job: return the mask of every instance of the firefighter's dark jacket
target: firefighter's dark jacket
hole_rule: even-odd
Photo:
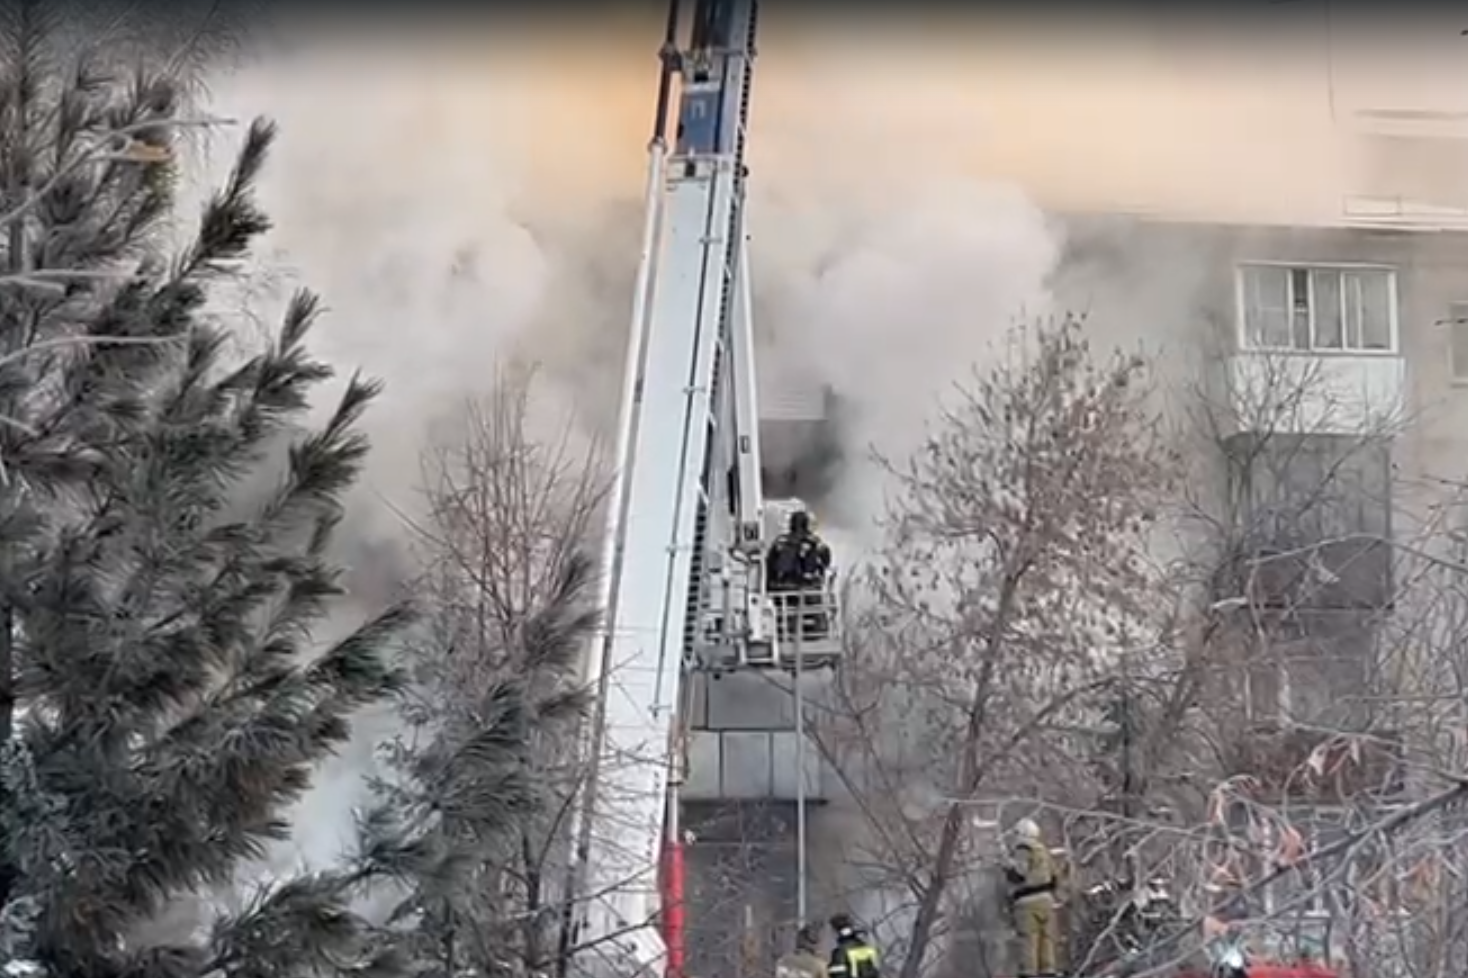
[[[802,534],[783,533],[771,547],[767,556],[767,575],[772,585],[793,588],[805,585],[819,585],[824,574],[829,570],[832,558],[829,546],[815,533],[808,531]],[[796,568],[784,575],[780,574],[782,560],[785,556],[795,561]]]
[[[859,938],[844,938],[839,940],[832,952],[828,971],[830,978],[879,978],[877,950]]]

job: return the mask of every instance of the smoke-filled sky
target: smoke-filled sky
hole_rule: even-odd
[[[628,29],[626,44],[526,43],[516,39],[323,39],[213,81],[214,111],[242,120],[262,112],[278,120],[282,133],[262,196],[277,225],[266,260],[280,284],[306,284],[324,293],[329,308],[316,347],[344,370],[358,367],[387,380],[387,394],[368,420],[375,444],[357,532],[390,538],[397,518],[378,496],[411,511],[419,448],[432,419],[488,382],[496,358],[517,349],[545,362],[558,393],[596,420],[614,416],[640,225],[645,144],[650,133],[658,35],[655,23],[642,37]],[[864,439],[887,440],[916,428],[927,392],[979,354],[1019,308],[1043,302],[1042,284],[1057,247],[1043,216],[1018,188],[965,178],[961,159],[926,140],[892,144],[883,128],[905,124],[902,104],[843,90],[840,80],[859,78],[861,66],[833,54],[830,70],[788,54],[774,38],[763,45],[754,107],[752,242],[762,334],[779,338],[780,360],[802,379],[863,388]],[[376,727],[368,725],[362,748],[336,765],[299,820],[298,843],[313,856],[329,855],[350,825],[351,787]],[[217,166],[227,165],[231,136],[213,138]],[[852,475],[847,495],[858,495],[863,481]]]
[[[1049,308],[1046,284],[1063,242],[1045,207],[1159,209],[1242,220],[1331,221],[1358,166],[1330,113],[1444,90],[1399,66],[1391,78],[1407,95],[1373,95],[1342,40],[1327,60],[1322,36],[1298,30],[1281,39],[1240,30],[1229,36],[1089,24],[1070,30],[930,24],[929,30],[815,25],[770,5],[763,17],[750,146],[753,204],[750,219],[759,329],[779,366],[857,397],[857,436],[898,452],[918,434],[930,393],[967,369],[1020,314]],[[316,347],[345,371],[359,367],[388,381],[387,396],[368,422],[376,443],[361,527],[368,537],[392,538],[396,519],[380,497],[411,511],[419,447],[432,420],[487,383],[496,358],[518,350],[544,362],[559,396],[594,420],[613,416],[639,231],[645,145],[652,120],[659,19],[630,14],[574,29],[351,34],[317,30],[212,81],[213,111],[242,120],[263,113],[279,121],[282,137],[265,181],[264,202],[277,224],[266,261],[278,283],[305,284],[324,293],[329,310]],[[298,841],[311,853],[327,854],[348,824],[346,779],[313,795]],[[875,507],[880,486],[856,471],[842,484],[847,513]],[[226,166],[234,135],[215,136],[213,166]],[[344,758],[343,779],[364,761]]]
[[[494,357],[514,342],[548,364],[553,377],[595,417],[606,417],[618,385],[640,219],[645,144],[650,131],[657,31],[652,26],[617,43],[511,39],[362,38],[312,45],[215,83],[217,110],[239,118],[265,111],[280,121],[282,141],[266,185],[279,262],[326,296],[333,313],[321,332],[326,354],[387,378],[390,406],[378,412],[373,486],[394,499],[409,491],[423,418],[483,383]],[[784,57],[776,34],[762,46],[750,156],[754,198],[751,226],[761,332],[787,350],[803,378],[892,386],[892,405],[914,406],[913,391],[941,384],[946,368],[975,354],[1019,307],[1035,302],[1055,245],[1041,215],[1017,188],[967,178],[961,146],[981,141],[977,133],[941,148],[929,138],[892,138],[926,121],[884,87],[903,82],[899,73],[871,72],[840,49],[805,51],[798,35]]]

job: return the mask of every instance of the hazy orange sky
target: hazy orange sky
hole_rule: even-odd
[[[1462,114],[1452,125],[1468,133],[1468,44],[1456,14],[1417,12],[1394,19],[1389,30],[1336,17],[1328,30],[1320,0],[1245,12],[1231,28],[1131,20],[1037,24],[987,22],[955,15],[938,25],[922,10],[910,24],[852,19],[832,27],[770,3],[762,15],[751,163],[825,172],[834,156],[904,180],[940,170],[1016,180],[1043,203],[1243,220],[1331,223],[1340,220],[1343,196],[1374,192],[1383,166],[1360,147],[1361,113],[1409,110]],[[414,77],[435,139],[444,127],[496,119],[495,137],[514,140],[530,164],[526,184],[560,195],[601,194],[609,183],[635,184],[650,120],[659,16],[624,10],[576,28],[483,27],[435,37],[379,39],[374,71]],[[819,133],[825,150],[792,158],[784,148],[807,142],[804,133]],[[338,36],[336,48],[361,56],[371,42]]]
[[[1395,176],[1463,183],[1450,140],[1395,148],[1393,158],[1367,153],[1356,114],[1362,109],[1468,111],[1468,43],[1452,17],[1396,23],[1387,36],[1339,23],[1330,41],[1305,0],[1279,25],[1245,20],[1230,31],[1173,23],[984,24],[970,17],[906,24],[846,21],[837,29],[771,3],[762,14],[750,143],[756,264],[766,266],[760,301],[783,303],[780,280],[819,279],[834,253],[854,245],[885,247],[875,236],[907,237],[960,266],[967,249],[1009,249],[1039,269],[1040,219],[1023,208],[1129,210],[1178,217],[1251,222],[1340,223],[1347,196],[1377,192]],[[266,185],[282,256],[356,323],[325,334],[368,368],[404,372],[396,396],[431,398],[472,380],[505,335],[535,335],[538,356],[565,358],[571,386],[606,397],[616,382],[593,364],[621,347],[635,248],[661,31],[658,17],[617,9],[615,16],[558,28],[493,25],[436,32],[324,31],[213,85],[219,109],[233,116],[269,114],[282,124],[281,143]],[[932,213],[946,228],[918,230],[915,215]],[[430,334],[405,326],[431,316],[444,325]]]

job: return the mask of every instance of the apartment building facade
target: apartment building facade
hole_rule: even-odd
[[[1234,773],[1258,776],[1315,845],[1333,841],[1366,808],[1403,803],[1417,787],[1399,757],[1442,758],[1434,739],[1461,718],[1451,700],[1460,696],[1461,596],[1422,556],[1452,556],[1464,527],[1459,514],[1468,474],[1468,320],[1462,295],[1468,288],[1468,235],[1455,228],[1371,225],[1322,227],[1141,223],[1133,226],[1121,260],[1164,268],[1183,260],[1197,263],[1189,307],[1175,310],[1180,321],[1194,321],[1191,355],[1164,357],[1179,385],[1174,405],[1204,400],[1218,425],[1207,432],[1214,465],[1199,467],[1221,524],[1232,528],[1212,595],[1219,603],[1237,602],[1245,734],[1225,753]],[[1370,859],[1344,870],[1294,913],[1298,923],[1345,956],[1342,913],[1361,908]],[[1302,772],[1338,732],[1365,732],[1368,757],[1341,764],[1342,778],[1314,780]],[[1269,889],[1251,914],[1292,902],[1283,884]]]
[[[1338,831],[1341,811],[1367,795],[1391,805],[1414,788],[1396,761],[1419,664],[1455,640],[1409,633],[1431,614],[1420,567],[1404,553],[1454,544],[1456,498],[1468,479],[1468,85],[1457,81],[1451,51],[1429,58],[1399,41],[1396,61],[1307,30],[1242,51],[1200,42],[1131,46],[1123,59],[1105,47],[986,50],[960,80],[933,78],[934,98],[919,100],[890,141],[934,147],[926,159],[937,170],[1017,184],[1053,216],[1065,244],[1049,287],[1056,305],[1087,314],[1098,344],[1143,342],[1157,359],[1170,413],[1196,447],[1192,490],[1226,537],[1212,540],[1211,600],[1238,611],[1240,735],[1222,760],[1231,772],[1258,775],[1320,843]],[[840,398],[767,373],[761,377],[772,492],[818,495],[841,438],[831,436]],[[791,881],[771,867],[789,865],[788,813],[772,805],[755,833],[708,816],[708,855],[745,850],[752,834],[764,839],[760,868],[723,875],[759,878],[770,907],[789,901]],[[1352,729],[1378,738],[1327,785],[1303,783],[1297,773],[1333,732]],[[860,833],[860,825],[818,773],[817,838]],[[1353,869],[1312,898],[1303,916],[1327,921],[1362,877]],[[966,119],[997,138],[952,152],[954,128]],[[794,99],[761,118],[797,118],[802,108]],[[1419,25],[1431,36],[1462,27]]]
[[[1430,558],[1457,559],[1463,537],[1462,498],[1468,479],[1468,160],[1468,103],[1456,64],[1416,65],[1414,86],[1374,92],[1364,83],[1331,92],[1333,64],[1317,62],[1274,90],[1272,110],[1291,123],[1277,140],[1271,123],[1252,141],[1204,134],[1231,163],[1246,154],[1234,179],[1220,168],[1209,191],[1109,206],[1103,195],[1069,192],[1068,249],[1054,283],[1062,303],[1089,309],[1106,339],[1141,340],[1160,354],[1172,412],[1199,425],[1197,449],[1212,460],[1195,468],[1200,494],[1233,529],[1213,584],[1215,606],[1238,606],[1243,731],[1224,763],[1259,778],[1315,846],[1333,841],[1367,807],[1399,805],[1422,790],[1401,755],[1460,763],[1461,725],[1462,594]],[[1381,852],[1339,868],[1323,864],[1309,899],[1298,904],[1298,879],[1269,887],[1245,915],[1293,904],[1296,923],[1347,960],[1366,952],[1347,939],[1369,905],[1376,916],[1371,944],[1410,933],[1446,946],[1449,927],[1381,928],[1381,907],[1401,908],[1400,872],[1379,876]],[[1350,763],[1334,760],[1332,731],[1368,732]],[[1301,775],[1311,757],[1345,775],[1321,780]],[[1452,902],[1442,893],[1411,911],[1425,919]],[[1273,165],[1282,179],[1261,182],[1254,174]],[[1193,104],[1202,124],[1210,108],[1202,97]],[[1180,180],[1159,179],[1159,186],[1176,191]],[[1295,187],[1298,208],[1280,192]]]
[[[1322,65],[1270,96],[1294,128],[1265,125],[1231,186],[1228,166],[1214,167],[1212,185],[1190,195],[1186,181],[1161,176],[1157,199],[1146,200],[1147,172],[1131,175],[1132,192],[1119,199],[1112,185],[1086,189],[1083,168],[1027,180],[1023,148],[1001,151],[987,174],[1017,181],[1059,217],[1066,244],[1051,284],[1056,305],[1088,313],[1098,342],[1143,343],[1158,357],[1170,412],[1196,441],[1195,493],[1232,537],[1215,542],[1214,601],[1238,609],[1243,731],[1224,761],[1234,773],[1258,775],[1318,845],[1338,836],[1347,811],[1369,798],[1383,806],[1399,802],[1415,788],[1400,761],[1400,740],[1422,739],[1450,715],[1442,700],[1463,691],[1422,661],[1455,656],[1462,629],[1428,622],[1444,612],[1440,583],[1428,580],[1418,550],[1443,555],[1467,528],[1458,514],[1468,479],[1468,99],[1456,109],[1425,81],[1415,91],[1439,96],[1425,108],[1410,103],[1413,91],[1374,96],[1364,84],[1328,104]],[[1373,738],[1328,786],[1299,776],[1305,762],[1339,731],[1365,731]],[[1364,884],[1368,870],[1349,868],[1316,893],[1297,915],[1322,933]],[[1206,98],[1198,92],[1192,131],[1225,153]],[[1263,180],[1261,157],[1293,172],[1288,181]],[[1285,889],[1270,888],[1269,905],[1289,903]],[[1237,134],[1226,154],[1235,159],[1247,137]],[[1157,89],[1177,88],[1176,78],[1153,77]],[[1284,181],[1299,189],[1298,202],[1281,195]],[[1000,92],[1025,88],[1016,76]]]
[[[1362,722],[1348,688],[1382,677],[1366,648],[1409,599],[1405,551],[1453,545],[1455,499],[1468,477],[1468,104],[1468,52],[1451,11],[1403,10],[1390,18],[1321,0],[1240,8],[1230,25],[1140,20],[1106,32],[988,24],[981,54],[952,71],[967,81],[941,102],[945,125],[965,116],[990,137],[971,149],[962,168],[976,177],[1011,181],[1055,215],[1066,243],[1051,285],[1057,305],[1087,313],[1099,343],[1142,343],[1157,356],[1172,415],[1194,428],[1197,494],[1240,525],[1233,572],[1217,581],[1219,600],[1249,597],[1279,609],[1280,644],[1306,652],[1310,645],[1357,646],[1338,663],[1300,662],[1298,676],[1259,677],[1251,697],[1259,714]]]

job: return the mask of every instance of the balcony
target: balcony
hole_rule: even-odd
[[[1242,264],[1236,269],[1238,352],[1228,358],[1226,379],[1233,433],[1381,436],[1401,420],[1404,405],[1405,365],[1400,355],[1397,270],[1387,266],[1357,264],[1323,265],[1260,261]]]
[[[807,733],[803,752],[798,748],[796,731],[714,730],[693,730],[688,733],[687,756],[687,776],[679,796],[689,802],[794,801],[800,794],[800,771],[803,766],[805,775],[804,794],[810,803],[824,802],[821,756],[818,747]]]
[[[1404,790],[1406,770],[1400,733],[1393,731],[1373,731],[1357,736],[1329,736],[1318,731],[1282,725],[1259,724],[1225,750],[1224,765],[1231,775],[1247,775],[1255,779],[1261,796],[1272,801],[1329,805],[1394,799]]]
[[[1419,231],[1460,231],[1468,227],[1468,206],[1456,204],[1438,204],[1399,196],[1377,195],[1349,195],[1342,199],[1342,216],[1348,226],[1371,229]]]
[[[815,804],[825,799],[825,775],[821,752],[810,732],[828,699],[830,675],[810,672],[800,677],[805,706],[804,744],[797,743],[794,676],[778,672],[742,671],[717,675],[707,672],[691,673],[685,748],[685,781],[679,796],[688,802],[794,801],[803,789],[807,800]]]
[[[1389,354],[1301,354],[1245,351],[1228,358],[1228,380],[1233,431],[1303,435],[1387,435],[1399,423],[1404,413],[1405,363],[1401,356]]]
[[[1229,468],[1230,495],[1237,507],[1218,581],[1219,597],[1244,597],[1256,608],[1350,611],[1384,611],[1394,601],[1391,510],[1393,482],[1390,439],[1318,434],[1294,435],[1263,431],[1236,434],[1225,442]]]
[[[1243,540],[1218,577],[1218,598],[1239,597],[1247,599],[1249,607],[1258,609],[1328,611],[1387,611],[1394,603],[1392,552],[1388,541],[1363,535],[1358,537],[1294,543],[1275,535],[1262,544]]]

